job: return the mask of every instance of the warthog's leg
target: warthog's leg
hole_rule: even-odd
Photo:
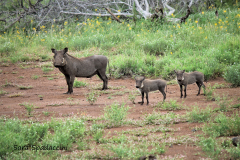
[[[197,97],[200,93],[201,87],[201,84],[198,82],[196,82],[197,85],[199,89],[198,92]]]
[[[72,76],[66,75],[65,76],[67,83],[68,87],[68,91],[65,93],[63,94],[69,94],[73,93],[73,84],[75,77],[76,76]]]
[[[146,92],[146,94],[147,106],[149,103],[148,92]]]
[[[182,98],[183,94],[182,93],[182,85],[180,85],[180,90],[181,94],[180,98]]]
[[[137,102],[142,105],[143,105],[144,101],[144,93],[145,92],[141,91],[142,98],[142,102]]]
[[[166,88],[161,88],[158,90],[162,93],[163,97],[163,102],[166,98],[166,94],[164,90]]]
[[[97,74],[103,82],[103,86],[102,90],[103,90],[107,89],[108,79],[105,72],[107,71],[104,69],[100,70],[99,71],[98,69]]]
[[[187,85],[185,85],[184,88],[184,94],[185,92],[184,98],[186,98],[187,94],[186,93]]]
[[[69,75],[65,75],[66,80],[68,87],[68,91],[65,93],[63,94],[70,94],[70,90],[69,86],[70,80],[70,76]]]
[[[73,85],[75,78],[74,74],[73,76],[72,74],[70,77],[69,89],[70,87],[70,94],[74,93],[73,92]]]
[[[197,86],[198,84],[199,90],[197,96],[200,94],[201,87],[203,86],[203,88],[205,88],[205,84],[204,86],[203,82],[196,82]]]

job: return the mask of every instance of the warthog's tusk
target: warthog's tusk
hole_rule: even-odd
[[[66,63],[68,62],[64,59],[66,58],[63,58],[62,63],[64,65],[68,64]]]

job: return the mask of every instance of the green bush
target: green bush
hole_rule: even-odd
[[[210,123],[209,124],[204,126],[204,129],[203,129],[206,134],[211,135],[214,133],[218,136],[238,136],[240,132],[240,118],[238,114],[234,114],[230,117],[228,117],[222,113],[221,113],[217,115],[214,120],[210,121]]]
[[[125,103],[119,104],[115,103],[109,106],[106,106],[104,109],[104,116],[107,121],[109,121],[110,125],[115,126],[119,126],[124,122],[122,121],[126,118],[127,112],[130,108],[129,106],[125,107]]]
[[[18,147],[25,146],[28,144],[26,140],[25,142],[25,138],[23,134],[21,134],[22,129],[23,129],[21,121],[18,119],[8,119],[5,121],[1,121],[0,124],[0,145],[1,143],[0,152],[0,158],[8,154],[12,153],[15,149],[14,147],[16,146]]]
[[[98,97],[99,97],[99,92],[93,91],[89,92],[91,93],[86,94],[87,101],[91,104],[89,105],[92,105],[96,102]]]
[[[84,82],[75,80],[73,86],[75,88],[85,87],[87,84]]]
[[[29,127],[30,126],[25,126],[23,130],[23,135],[25,136],[25,140],[27,141],[29,145],[36,145],[40,139],[41,141],[47,133],[48,129],[49,128],[47,124],[41,124],[35,123],[37,124],[33,124]]]
[[[204,110],[202,110],[197,106],[193,106],[193,110],[191,112],[187,112],[186,117],[187,118],[189,122],[205,122],[209,120],[212,115],[212,111],[209,107]]]
[[[160,102],[159,101],[155,107],[160,108],[164,110],[179,110],[183,109],[183,105],[181,104],[177,104],[177,101],[175,100],[169,100],[171,101]]]
[[[232,85],[236,87],[236,86],[240,86],[240,64],[234,63],[233,65],[228,67],[224,75],[225,80],[228,82],[232,83]]]

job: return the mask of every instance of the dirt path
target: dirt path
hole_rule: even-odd
[[[86,115],[96,117],[103,115],[103,110],[106,105],[110,105],[115,102],[123,103],[124,102],[131,108],[127,118],[136,120],[143,118],[143,115],[151,113],[154,111],[153,105],[163,100],[162,94],[158,92],[152,92],[149,96],[150,105],[133,104],[128,99],[129,92],[135,91],[135,81],[131,78],[126,78],[115,80],[111,79],[108,84],[111,89],[108,89],[106,94],[101,94],[93,105],[89,104],[86,99],[85,94],[90,92],[92,88],[101,88],[102,82],[96,75],[90,79],[84,78],[78,78],[79,81],[83,81],[87,83],[87,87],[75,88],[74,87],[72,95],[62,94],[67,91],[67,87],[65,77],[61,74],[59,70],[55,68],[51,71],[47,73],[43,72],[41,67],[44,63],[35,63],[23,64],[19,64],[6,66],[6,63],[0,67],[0,90],[8,92],[6,93],[8,94],[0,95],[0,116],[6,115],[10,117],[16,116],[22,119],[30,118],[40,120],[49,120],[53,117],[63,118],[71,116],[77,116]],[[201,149],[194,145],[180,145],[174,144],[173,146],[169,146],[168,151],[161,157],[178,156],[184,159],[199,159],[202,153]],[[188,96],[184,100],[183,104],[187,106],[197,106],[204,109],[206,106],[217,107],[216,103],[213,101],[207,101],[201,90],[201,96],[196,96],[198,88],[196,84],[192,85],[189,85],[187,91]],[[170,127],[179,131],[174,132],[173,137],[188,135],[194,138],[199,133],[191,131],[202,124],[196,123],[178,123]],[[167,85],[167,97],[166,101],[172,100],[176,100],[181,103],[179,87],[176,83],[175,85]],[[240,88],[224,88],[222,89],[216,89],[216,93],[227,95],[235,100],[240,97]],[[33,112],[34,117],[29,117],[26,113],[26,109],[20,104],[27,103],[33,104],[36,106]],[[210,81],[206,84],[207,86],[217,84],[226,84],[223,78],[217,78],[217,79]],[[123,127],[119,128],[112,128],[111,130],[121,131],[133,128],[134,127]],[[30,86],[33,88],[24,90],[20,89],[20,86]],[[185,114],[187,110],[182,110],[180,111],[173,111],[178,114]],[[136,97],[136,102],[141,101],[141,97],[140,95]],[[170,111],[155,111],[158,112],[166,113]]]

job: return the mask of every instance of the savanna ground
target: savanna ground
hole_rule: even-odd
[[[65,78],[57,68],[53,68],[51,62],[30,62],[14,64],[4,63],[0,65],[0,84],[1,88],[0,103],[0,114],[2,121],[7,118],[19,118],[24,124],[39,123],[49,124],[58,121],[62,123],[68,119],[76,120],[83,119],[86,128],[92,131],[97,126],[101,131],[99,135],[95,134],[86,134],[84,144],[82,144],[78,141],[70,143],[68,150],[56,151],[46,154],[42,152],[38,151],[45,158],[60,157],[64,159],[80,158],[81,159],[135,159],[145,155],[153,154],[159,159],[204,159],[209,156],[202,149],[198,143],[202,140],[199,135],[203,134],[203,126],[207,125],[206,120],[195,121],[189,118],[194,111],[198,114],[203,110],[210,110],[207,116],[210,120],[215,113],[221,112],[228,116],[239,112],[240,96],[240,88],[231,88],[231,85],[225,82],[223,78],[218,78],[208,81],[205,85],[213,90],[212,96],[207,101],[207,96],[203,96],[203,89],[200,96],[196,96],[198,88],[196,84],[188,85],[187,92],[187,98],[180,100],[180,94],[179,87],[174,80],[169,83],[167,87],[167,98],[165,104],[172,104],[164,108],[160,103],[163,97],[160,92],[151,92],[149,96],[150,104],[146,106],[146,99],[144,105],[134,104],[130,101],[130,96],[136,102],[141,101],[141,95],[136,91],[134,79],[130,77],[124,77],[120,79],[110,79],[108,85],[109,89],[101,92],[102,82],[97,76],[90,78],[77,78],[77,81],[81,81],[84,85],[79,88],[74,88],[74,92],[70,95],[64,94],[67,90]],[[105,115],[107,111],[106,107],[115,104],[124,104],[125,108],[130,107],[127,113],[126,120],[123,116],[123,122],[117,125],[107,121]],[[87,101],[88,93],[96,93],[97,100],[92,105]],[[36,158],[36,151],[29,150],[28,153],[20,152],[19,155],[30,157],[32,156]],[[221,110],[220,100],[224,100],[228,104]],[[109,144],[116,145],[116,149],[105,147]],[[225,140],[230,140],[231,136],[222,137],[221,142]],[[219,101],[211,99],[217,96],[222,96]],[[36,141],[35,145],[42,145],[44,144]],[[30,110],[26,108],[32,105]],[[52,134],[53,129],[49,129]],[[10,157],[15,157],[9,153]],[[223,160],[228,157],[222,157]],[[128,150],[132,150],[131,154]],[[121,114],[120,109],[118,114]],[[125,147],[124,143],[128,144]],[[131,141],[130,143],[125,141]]]

